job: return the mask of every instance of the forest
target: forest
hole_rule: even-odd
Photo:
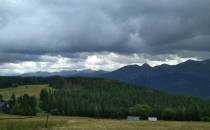
[[[210,102],[206,100],[201,99],[188,96],[177,96],[151,89],[140,86],[135,86],[120,82],[116,81],[98,78],[84,78],[78,77],[70,78],[53,77],[49,78],[40,80],[40,83],[46,82],[50,84],[51,89],[41,89],[39,100],[32,96],[29,96],[26,94],[20,97],[15,97],[15,95],[12,95],[10,100],[6,102],[11,107],[4,107],[3,111],[7,113],[23,115],[37,115],[38,110],[44,112],[50,113],[54,115],[75,116],[93,117],[100,118],[125,118],[129,115],[139,116],[143,119],[145,119],[149,116],[155,116],[162,120],[192,121],[206,121],[210,119]],[[38,80],[33,80],[38,83]]]

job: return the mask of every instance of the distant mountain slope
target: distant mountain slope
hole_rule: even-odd
[[[83,70],[79,71],[75,70],[76,71],[68,71],[52,72],[42,72],[26,73],[19,76],[26,77],[42,77],[57,76],[69,77],[73,76],[92,77],[99,75],[104,74],[107,72],[105,71],[101,71],[103,70],[97,71],[95,71],[87,69],[88,70]]]
[[[132,65],[126,66],[115,71],[101,75],[101,77],[117,80],[137,85],[142,85],[161,90],[178,94],[184,94],[201,97],[208,98],[210,98],[210,60],[202,61],[196,61],[190,60],[183,63],[176,65],[166,65],[166,64],[154,67],[150,67],[147,63],[141,66],[136,65]]]

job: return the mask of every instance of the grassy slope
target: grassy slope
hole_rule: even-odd
[[[210,123],[194,122],[170,122],[160,121],[156,122],[140,121],[130,121],[122,120],[100,119],[87,118],[77,117],[59,117],[51,116],[49,120],[50,124],[51,130],[209,130],[210,128]],[[26,118],[22,117],[23,119],[2,119],[5,118],[18,118],[16,116],[0,115],[0,130],[46,130],[39,128],[44,126],[45,119],[46,118],[42,116],[40,117],[30,118]],[[18,117],[22,118],[19,116]]]
[[[11,97],[12,93],[15,93],[16,96],[20,96],[24,94],[29,94],[31,96],[36,96],[38,99],[41,89],[44,88],[48,88],[48,85],[26,85],[22,86],[19,86],[15,88],[6,88],[0,89],[0,95],[3,95],[4,100],[5,99],[9,99]]]

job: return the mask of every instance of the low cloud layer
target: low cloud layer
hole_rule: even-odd
[[[84,53],[80,53],[78,54],[74,54],[78,56],[72,57],[63,57],[59,55],[60,56],[49,56],[45,55],[40,57],[41,58],[37,61],[28,61],[12,63],[5,63],[0,65],[0,69],[1,71],[0,75],[16,75],[29,72],[44,71],[53,72],[65,70],[84,70],[82,69],[100,70],[111,71],[129,64],[136,64],[141,65],[144,63],[148,63],[152,66],[156,66],[162,64],[170,64],[172,65],[180,63],[190,59],[192,59],[196,60],[196,58],[181,58],[175,55],[165,55],[151,56],[143,54],[132,54],[128,55],[113,53],[88,53],[90,54]]]
[[[104,55],[108,56],[114,53],[122,57],[126,56],[132,59],[136,59],[134,55],[147,55],[155,61],[158,61],[158,57],[164,56],[165,60],[172,55],[180,58],[184,58],[206,59],[210,57],[210,11],[210,0],[183,0],[179,1],[175,0],[131,0],[133,1],[123,0],[61,0],[0,0],[0,62],[1,66],[8,64],[16,64],[20,65],[27,62],[46,62],[42,60],[44,56],[55,57],[59,57],[77,60],[73,63],[80,64],[80,61],[88,60],[88,56],[97,55]],[[126,64],[133,63],[133,61],[127,60]],[[115,65],[109,64],[113,67],[106,68],[115,68]],[[79,65],[79,69],[85,66]],[[103,69],[103,65],[97,67]],[[140,59],[138,63],[143,63]],[[118,64],[123,65],[119,61]],[[4,67],[5,69],[10,67]]]

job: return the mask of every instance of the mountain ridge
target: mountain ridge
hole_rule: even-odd
[[[58,76],[66,77],[77,76],[92,77],[106,73],[108,72],[101,70],[95,71],[88,69],[84,70],[73,70],[69,71],[67,70],[56,72],[49,72],[41,71],[29,73],[25,73],[19,76],[24,77],[43,77]]]
[[[125,66],[117,70],[101,75],[101,77],[116,80],[123,81],[131,84],[138,85],[142,85],[146,86],[163,91],[169,92],[177,94],[185,94],[193,96],[208,98],[210,98],[210,60],[201,61],[197,61],[189,60],[188,61],[181,63],[177,65],[169,65],[165,64],[153,67],[150,66],[146,64],[144,64],[141,66],[136,65],[132,66],[132,65]]]

